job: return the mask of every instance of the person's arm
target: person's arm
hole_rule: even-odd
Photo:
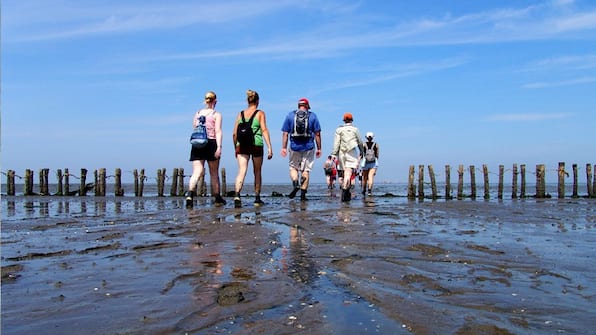
[[[222,127],[222,117],[221,113],[217,112],[216,114],[215,112],[215,134],[217,146],[216,151],[214,155],[217,159],[221,157],[222,147],[222,140],[223,136]]]
[[[234,151],[236,152],[237,134],[237,127],[239,122],[240,116],[241,115],[237,116],[236,120],[234,123],[232,136],[233,144]],[[238,153],[234,154],[237,155],[237,154]]]
[[[284,132],[286,131],[282,132],[282,142],[281,155],[282,157],[286,157],[287,155],[288,136],[288,132]]]
[[[194,115],[193,114],[193,119],[192,123],[193,125],[193,129],[197,127],[199,123],[198,120],[198,115],[200,111],[196,111]]]
[[[378,143],[375,142],[375,156],[378,160],[379,156],[379,147]]]
[[[263,139],[264,139],[268,149],[267,159],[272,159],[273,155],[273,151],[270,139],[270,135],[266,124],[266,119],[265,112],[261,110],[261,113],[258,114],[258,118],[262,133]]]
[[[320,131],[319,131],[315,133],[315,141],[317,148],[316,152],[316,156],[317,158],[321,157],[322,150],[321,143],[321,135]]]

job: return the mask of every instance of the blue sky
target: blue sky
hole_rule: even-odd
[[[258,90],[272,136],[274,158],[264,164],[264,183],[287,182],[287,159],[280,157],[281,127],[284,117],[302,96],[309,99],[322,124],[323,153],[331,153],[334,132],[344,112],[351,112],[362,133],[373,130],[381,148],[378,182],[407,182],[408,165],[432,164],[441,180],[445,165],[486,165],[495,173],[499,165],[526,164],[532,173],[536,164],[546,164],[553,179],[558,161],[579,165],[583,182],[586,163],[595,163],[594,137],[596,93],[596,4],[592,1],[314,1],[304,0],[252,1],[91,1],[3,0],[2,4],[1,171],[49,168],[73,171],[122,168],[129,178],[132,170],[144,168],[150,177],[160,168],[183,167],[190,173],[188,140],[193,112],[201,107],[203,94],[209,89],[218,93],[218,110],[223,113],[224,149],[222,163],[231,182],[237,171],[231,137],[234,118],[245,105],[245,90]],[[323,182],[322,158],[317,161],[313,182]]]

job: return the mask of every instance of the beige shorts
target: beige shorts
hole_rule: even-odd
[[[340,152],[338,157],[341,163],[341,165],[344,169],[346,168],[357,169],[359,166],[359,157],[358,152],[355,147],[354,149],[344,153]]]
[[[306,151],[292,151],[290,148],[289,153],[289,167],[299,171],[303,171],[310,172],[313,166],[315,158],[315,149],[310,150]]]

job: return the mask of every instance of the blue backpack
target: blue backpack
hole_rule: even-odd
[[[195,148],[199,149],[205,147],[208,142],[207,132],[205,124],[205,120],[206,120],[205,116],[200,116],[199,118],[199,122],[198,126],[194,129],[190,137],[190,144]]]

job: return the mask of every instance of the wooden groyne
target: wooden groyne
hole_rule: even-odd
[[[122,186],[122,169],[116,168],[113,175],[108,175],[105,168],[94,170],[93,175],[93,180],[88,180],[88,170],[83,168],[77,176],[66,169],[56,171],[57,186],[54,193],[50,193],[48,181],[51,169],[40,169],[38,173],[38,193],[34,189],[34,170],[27,169],[23,177],[16,175],[15,170],[9,170],[5,173],[6,177],[6,194],[10,196],[16,195],[15,182],[16,178],[24,179],[23,195],[27,196],[36,195],[47,196],[51,195],[60,196],[71,195],[85,196],[92,192],[95,196],[105,196],[107,192],[107,179],[113,178],[114,196],[124,196],[124,190]],[[437,186],[437,179],[433,165],[428,165],[428,173],[430,181],[430,195],[424,194],[429,185],[425,180],[425,165],[419,165],[417,176],[415,166],[411,165],[409,169],[407,195],[411,199],[438,198],[451,199],[478,198],[476,173],[479,169],[472,165],[467,168],[460,164],[457,169],[457,185],[454,197],[451,182],[451,166],[445,165],[444,195],[440,195]],[[505,173],[511,171],[511,199],[531,197],[542,198],[548,198],[552,197],[546,190],[546,178],[547,170],[544,164],[537,164],[534,174],[536,178],[535,187],[535,192],[532,196],[527,193],[526,164],[513,164],[512,170],[506,170],[504,165],[499,165],[497,172],[497,198],[502,200],[505,192]],[[185,189],[185,176],[183,168],[176,168],[168,175],[166,169],[162,168],[156,171],[157,196],[162,197],[166,195],[167,182],[170,187],[169,196],[183,196]],[[578,165],[573,163],[571,174],[566,170],[565,162],[560,162],[557,168],[552,170],[557,176],[557,198],[566,198],[566,178],[572,177],[572,185],[571,198],[580,197],[579,190],[579,178]],[[585,172],[586,180],[586,197],[596,198],[596,168],[590,164],[586,164]],[[134,169],[132,173],[134,180],[134,196],[143,197],[145,182],[152,177],[147,176],[144,169]],[[481,169],[483,177],[483,199],[491,198],[489,179],[491,173],[485,163]],[[198,196],[207,196],[207,182],[202,174],[195,191]],[[226,183],[226,170],[221,168],[221,194],[227,194]],[[469,184],[465,182],[467,172],[469,176]],[[465,193],[464,187],[469,185],[469,192]],[[79,183],[71,183],[72,179],[77,179]]]
[[[41,196],[47,196],[51,195],[58,196],[85,196],[92,192],[97,196],[106,196],[107,184],[107,178],[114,178],[114,196],[124,196],[124,190],[122,186],[122,170],[119,168],[115,169],[114,175],[107,175],[105,167],[94,171],[94,180],[88,183],[88,170],[83,168],[78,175],[73,174],[67,169],[62,170],[58,169],[56,173],[57,184],[55,193],[51,193],[49,189],[49,177],[50,169],[39,169],[39,177],[38,192],[34,192],[34,170],[26,169],[23,177],[17,175],[14,170],[9,170],[5,173],[6,177],[6,194],[10,196],[16,195],[15,179],[19,178],[23,179],[24,183],[23,195],[28,196],[36,195]],[[183,196],[185,192],[185,185],[184,178],[190,176],[185,176],[183,168],[174,168],[171,176],[168,176],[165,168],[157,170],[156,176],[157,190],[157,195],[161,197],[165,196],[166,182],[171,180],[169,196]],[[134,169],[132,172],[134,180],[134,195],[142,198],[145,184],[149,177],[145,173],[145,169]],[[198,196],[205,196],[207,193],[207,187],[204,176],[201,174],[197,187],[195,191]],[[225,169],[221,168],[222,193],[226,195],[226,174]],[[77,188],[72,190],[71,178],[79,180]]]
[[[526,190],[526,164],[512,164],[511,199],[528,197]],[[413,199],[417,198],[421,199],[427,197],[425,194],[424,165],[418,165],[418,180],[416,185],[415,166],[411,165],[409,169],[408,186],[408,198]],[[458,176],[456,198],[461,200],[465,197],[475,199],[477,196],[476,169],[474,165],[469,166],[469,182],[470,190],[469,195],[464,195],[464,189],[465,169],[464,165],[459,165],[457,170]],[[453,199],[450,178],[451,169],[450,165],[445,165],[445,192],[443,196],[438,194],[434,169],[432,165],[428,165],[431,194],[429,198],[436,199],[440,198]],[[535,185],[536,189],[534,198],[548,198],[552,196],[546,192],[546,168],[544,164],[537,164],[535,172],[536,180]],[[564,162],[559,162],[556,172],[557,176],[557,198],[565,198],[566,187],[565,180],[571,175],[566,171]],[[586,182],[587,192],[586,197],[596,198],[596,168],[590,164],[586,164]],[[497,199],[503,199],[505,169],[504,165],[499,165],[498,170]],[[482,166],[484,190],[484,199],[490,199],[489,170],[486,164]],[[578,164],[572,164],[573,181],[571,198],[579,198],[578,183]]]

